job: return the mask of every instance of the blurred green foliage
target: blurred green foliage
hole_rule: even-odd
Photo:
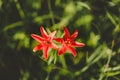
[[[0,42],[0,80],[57,80],[120,80],[120,23],[120,0],[0,0],[0,37],[1,35]],[[82,48],[76,48],[77,53],[77,57],[75,58],[70,54],[68,52],[61,56],[57,56],[57,51],[51,50],[49,54],[49,58],[46,62],[42,56],[42,51],[35,52],[34,54],[32,50],[38,43],[31,38],[30,34],[33,33],[40,35],[39,28],[42,24],[48,33],[54,30],[58,30],[57,31],[56,37],[63,37],[63,28],[65,25],[69,29],[71,34],[77,29],[79,30],[79,34],[76,41],[82,42],[86,44],[86,46]]]

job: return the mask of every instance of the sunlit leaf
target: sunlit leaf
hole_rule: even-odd
[[[15,28],[21,26],[23,26],[24,23],[21,21],[19,21],[8,25],[3,28],[3,31],[7,31],[7,30]]]
[[[114,25],[116,25],[117,24],[115,20],[112,15],[108,12],[106,14],[107,16]]]
[[[91,10],[90,6],[86,3],[82,2],[77,2],[77,9],[79,10],[83,9],[81,8],[84,7],[88,9],[89,10]]]
[[[100,36],[101,35],[95,35],[92,31],[90,34],[90,37],[87,43],[88,45],[94,47],[98,45],[99,44],[98,40],[99,42]]]
[[[93,21],[93,16],[88,14],[89,15],[84,15],[78,18],[75,22],[75,23],[77,26],[81,26],[82,25],[86,27],[86,29],[90,30],[88,29],[91,27],[89,27],[91,23],[92,19]]]

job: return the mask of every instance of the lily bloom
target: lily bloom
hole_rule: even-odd
[[[40,43],[40,44],[37,45],[33,50],[33,52],[35,52],[39,50],[43,50],[43,55],[45,59],[48,59],[48,52],[50,48],[57,49],[58,49],[58,46],[52,42],[53,38],[56,33],[56,31],[54,31],[48,35],[42,26],[41,25],[40,30],[42,37],[35,34],[31,34],[31,37]]]
[[[64,38],[54,38],[54,40],[61,43],[62,45],[62,46],[59,51],[58,54],[59,55],[60,55],[64,54],[67,50],[71,52],[74,57],[76,57],[76,52],[74,48],[75,47],[82,47],[86,45],[83,43],[76,42],[74,41],[76,38],[78,34],[78,30],[76,30],[71,36],[67,28],[65,26],[64,28]]]

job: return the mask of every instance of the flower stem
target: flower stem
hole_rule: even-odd
[[[53,26],[55,23],[54,18],[51,6],[51,2],[50,4],[51,1],[50,0],[46,1],[48,2],[48,7],[50,15],[52,22]]]

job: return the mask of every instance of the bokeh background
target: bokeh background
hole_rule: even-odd
[[[120,0],[0,0],[0,80],[120,80]],[[34,33],[40,35],[39,29],[41,25],[44,26],[45,30],[49,33],[54,30],[58,30],[57,31],[56,37],[61,37],[63,34],[63,27],[66,26],[69,30],[71,34],[78,28],[79,34],[76,41],[81,42],[86,44],[86,46],[81,48],[76,48],[77,53],[77,57],[75,59],[68,51],[63,55],[58,57],[56,51],[51,51],[49,54],[49,58],[47,61],[43,59],[42,54],[42,50],[35,53],[31,50],[38,44],[35,40],[30,37],[31,33]]]

